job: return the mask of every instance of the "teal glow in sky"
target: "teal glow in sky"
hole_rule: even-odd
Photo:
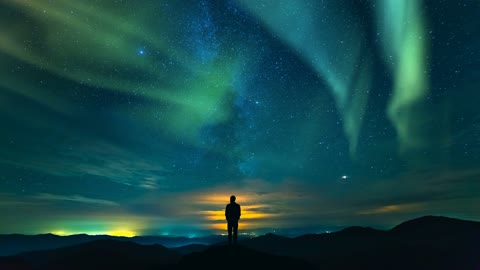
[[[239,227],[244,232],[265,232],[273,230],[302,233],[353,225],[365,225],[383,228],[420,215],[443,215],[480,221],[480,112],[477,108],[480,97],[480,29],[477,18],[480,7],[479,1],[388,0],[372,1],[246,0],[205,1],[131,1],[5,0],[0,5],[0,214],[0,233],[106,233],[116,235],[186,235],[225,232],[226,226],[222,211],[233,193],[245,211]]]

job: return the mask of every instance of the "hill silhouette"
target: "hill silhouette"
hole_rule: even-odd
[[[190,269],[194,268],[209,269],[242,269],[253,267],[279,268],[283,267],[300,269],[315,269],[315,266],[299,258],[274,255],[241,246],[212,245],[201,251],[192,252],[182,256],[177,252],[159,245],[141,245],[131,242],[111,240],[96,240],[88,243],[46,251],[40,251],[25,253],[15,256],[0,258],[0,269],[4,270],[11,269],[50,269],[54,270],[67,269],[114,269],[118,270],[125,269]]]
[[[103,240],[107,239],[121,241],[127,241],[145,245],[159,244],[169,248],[180,247],[193,243],[207,245],[215,243],[224,240],[224,237],[216,235],[204,237],[191,238],[172,236],[146,236],[124,237],[105,235],[96,235],[78,234],[66,236],[61,236],[53,234],[24,235],[20,234],[9,234],[7,235],[0,235],[0,256],[6,256],[15,255],[23,252],[45,250],[75,245],[89,242],[97,240]]]
[[[270,234],[240,241],[238,246],[225,246],[225,240],[211,245],[194,244],[170,249],[160,245],[142,245],[130,241],[103,239],[51,250],[22,253],[14,256],[0,258],[0,269],[179,269],[206,268],[210,269],[231,268],[235,269],[258,268],[272,269],[279,268],[312,269],[415,269],[480,269],[480,222],[476,222],[435,216],[427,216],[403,222],[390,230],[378,230],[367,227],[350,227],[337,232],[320,234],[308,234],[293,238]]]
[[[480,229],[480,222],[477,222],[452,218],[440,216],[424,216],[419,218],[406,221],[398,225],[390,231],[399,234],[403,233],[412,235],[413,234],[426,235],[442,233],[447,233],[452,234],[468,232],[475,231]]]
[[[178,269],[190,269],[194,268],[209,269],[298,269],[317,269],[314,265],[307,262],[302,259],[285,256],[273,255],[266,252],[261,252],[241,245],[233,246],[214,245],[201,252],[195,252],[184,256],[180,261],[178,265]]]
[[[169,266],[177,263],[181,256],[174,251],[159,245],[141,245],[133,242],[104,239],[72,246],[44,251],[39,251],[24,253],[15,257],[31,266],[31,269],[149,269],[161,267],[163,269],[169,269]]]
[[[427,216],[405,222],[388,231],[378,230],[367,227],[350,227],[334,233],[316,234],[309,234],[286,240],[282,246],[277,237],[264,237],[259,245],[257,238],[241,242],[246,246],[279,255],[287,255],[302,258],[320,267],[327,269],[480,269],[480,222],[476,222],[436,216]]]
[[[191,244],[183,246],[174,248],[171,249],[181,254],[187,254],[195,252],[200,252],[205,250],[210,247],[208,246],[210,245],[196,244]]]

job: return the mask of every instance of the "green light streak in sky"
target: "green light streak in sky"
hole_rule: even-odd
[[[335,26],[342,25],[338,17],[327,16],[338,8],[334,2],[317,6],[307,1],[264,1],[242,0],[243,5],[260,19],[273,32],[298,51],[327,82],[336,101],[338,110],[343,118],[345,134],[350,143],[350,152],[354,157],[361,127],[372,79],[371,68],[356,64],[371,60],[371,52],[363,50],[364,44],[361,32],[354,29],[343,29]],[[425,26],[423,15],[420,10],[421,2],[414,0],[399,1],[389,0],[377,3],[378,21],[383,38],[384,52],[392,71],[394,79],[393,95],[388,105],[387,114],[396,129],[401,150],[421,147],[426,143],[421,126],[426,117],[421,105],[428,92],[428,83],[425,72],[427,67],[426,59]],[[328,19],[318,20],[323,13]],[[343,53],[348,50],[351,53],[347,56]]]
[[[173,91],[153,91],[148,94],[171,105],[167,111],[163,111],[170,116],[159,120],[169,132],[173,132],[172,135],[179,136],[183,139],[189,140],[195,144],[196,136],[203,126],[219,124],[229,120],[232,108],[231,104],[232,88],[232,83],[237,68],[236,61],[232,60],[231,62],[221,60],[215,61],[208,65],[199,66],[195,76],[187,82],[183,82]],[[152,107],[147,113],[151,111],[156,109]],[[228,59],[234,59],[230,57],[225,57]]]
[[[428,94],[427,63],[426,57],[427,51],[425,24],[421,10],[421,1],[415,0],[396,1],[396,0],[381,1],[378,6],[379,24],[384,39],[383,40],[385,57],[394,75],[395,83],[393,91],[393,95],[388,106],[387,114],[396,129],[401,152],[417,149],[423,147],[428,141],[426,137],[422,134],[422,125],[427,117],[422,106],[423,102]]]
[[[350,144],[350,154],[354,158],[356,150],[360,131],[371,85],[372,74],[368,64],[370,53],[366,48],[362,29],[342,28],[342,17],[329,15],[333,12],[339,12],[337,4],[333,1],[324,3],[301,0],[297,1],[283,0],[242,0],[241,2],[246,9],[255,15],[276,35],[297,51],[302,58],[326,81],[335,100],[339,113],[343,119],[343,126],[345,134]]]
[[[48,1],[7,0],[10,6],[24,11],[34,21],[13,28],[14,22],[2,23],[0,27],[0,50],[6,54],[60,76],[80,83],[115,91],[138,95],[156,102],[158,106],[167,104],[167,113],[163,119],[155,119],[168,133],[179,134],[186,139],[194,140],[202,126],[226,122],[230,116],[229,100],[232,81],[239,61],[245,60],[244,56],[233,56],[221,51],[212,62],[199,64],[189,53],[169,44],[176,34],[164,16],[155,15],[156,24],[146,20],[153,16],[145,5],[134,15],[126,6],[85,2],[75,3],[63,0],[52,3]],[[355,155],[372,79],[371,67],[368,63],[371,59],[371,52],[366,49],[361,29],[343,29],[338,17],[330,16],[327,21],[318,19],[321,14],[328,15],[339,7],[333,2],[324,6],[320,5],[313,11],[309,1],[260,1],[244,0],[240,3],[260,19],[269,29],[297,51],[328,84],[342,118],[345,135],[349,141],[351,156]],[[383,37],[384,53],[394,76],[393,95],[388,105],[387,114],[396,129],[401,150],[418,148],[426,143],[421,131],[422,121],[427,117],[420,106],[427,94],[425,27],[418,0],[399,1],[387,0],[379,3],[376,8],[379,16],[378,24]],[[40,87],[23,85],[13,77],[3,80],[5,88],[58,111],[68,111],[59,99],[55,100]],[[165,58],[163,62],[172,61],[177,66],[169,70],[158,68],[159,58],[139,56],[136,51],[140,46],[144,46]],[[39,37],[30,44],[24,40],[31,40],[32,30]]]
[[[15,28],[8,24],[2,24],[1,32],[4,37],[0,43],[1,50],[19,59],[48,70],[63,77],[93,86],[126,91],[139,87],[138,78],[131,76],[125,76],[124,71],[131,70],[147,78],[152,79],[159,76],[152,67],[153,62],[146,59],[142,60],[135,54],[135,50],[140,44],[151,46],[152,50],[164,52],[168,49],[161,38],[151,38],[159,36],[153,34],[135,19],[116,15],[110,15],[109,9],[96,6],[88,6],[71,2],[59,1],[54,4],[44,1],[10,1],[10,4],[23,10],[34,19],[38,26]],[[31,40],[32,31],[41,37],[41,44],[25,44],[24,40]],[[175,56],[174,52],[169,52],[169,57]]]
[[[363,119],[365,112],[368,100],[368,95],[371,85],[372,74],[371,73],[371,65],[367,63],[360,67],[359,75],[361,74],[356,81],[354,85],[355,89],[352,93],[351,101],[350,106],[345,108],[344,118],[344,130],[350,143],[350,153],[352,158],[356,158],[356,151],[358,143],[359,135],[361,130]]]
[[[108,2],[103,3],[86,1],[76,2],[63,0],[52,2],[44,0],[34,1],[8,0],[8,5],[27,14],[32,20],[31,24],[22,23],[14,26],[15,22],[6,21],[0,25],[0,51],[12,57],[62,77],[82,84],[137,96],[153,101],[155,105],[145,113],[150,124],[160,126],[167,132],[194,142],[198,131],[205,125],[219,124],[229,119],[230,113],[229,95],[234,74],[242,57],[220,51],[214,60],[205,63],[175,45],[172,41],[176,40],[183,29],[177,29],[160,13],[152,14],[147,5],[143,5],[133,13],[129,6],[115,5]],[[4,79],[0,84],[7,89],[59,112],[68,112],[69,108],[65,108],[67,102],[48,94],[48,90],[36,85],[27,85],[17,82],[18,78],[13,77]],[[150,116],[161,109],[161,119]],[[138,49],[144,47],[147,55],[138,55]],[[32,39],[32,31],[38,38]],[[24,43],[27,39],[32,43]]]

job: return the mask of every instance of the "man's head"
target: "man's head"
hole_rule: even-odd
[[[236,198],[233,194],[230,198],[230,202],[232,203],[235,202]]]

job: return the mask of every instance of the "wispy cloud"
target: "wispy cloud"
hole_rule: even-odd
[[[33,196],[33,198],[41,200],[65,201],[69,201],[74,202],[90,204],[96,204],[110,206],[116,206],[119,204],[117,203],[112,201],[99,199],[91,198],[86,197],[78,195],[61,195],[46,193],[40,193],[38,194]]]
[[[64,177],[73,177],[87,175],[93,176],[116,182],[124,185],[150,189],[161,188],[164,175],[168,172],[160,161],[150,158],[144,158],[125,148],[97,139],[91,139],[87,141],[80,141],[73,143],[69,148],[62,145],[58,146],[53,146],[53,151],[38,153],[32,153],[17,158],[15,153],[11,153],[3,156],[9,158],[0,158],[1,163],[32,169],[44,173]]]
[[[199,220],[205,228],[217,230],[223,230],[225,226],[225,222],[224,209],[231,195],[236,195],[238,203],[242,206],[242,215],[241,220],[242,228],[248,230],[253,230],[261,228],[270,228],[274,227],[279,228],[292,226],[292,222],[298,221],[298,223],[303,222],[303,217],[310,215],[310,207],[305,207],[309,202],[313,203],[315,196],[310,195],[308,189],[304,188],[302,183],[286,180],[279,183],[272,183],[262,179],[246,179],[232,183],[224,184],[211,188],[180,194],[178,201],[182,202],[182,212],[194,219]]]
[[[388,205],[374,208],[372,209],[362,210],[357,214],[364,215],[373,215],[381,214],[402,213],[409,213],[417,211],[424,208],[419,204],[404,204],[402,205]]]
[[[311,183],[297,179],[288,179],[274,183],[263,179],[246,179],[190,191],[170,191],[148,187],[138,196],[112,201],[80,195],[42,193],[22,198],[6,194],[0,194],[2,200],[10,203],[0,203],[0,210],[26,220],[33,214],[40,216],[55,213],[57,220],[79,219],[88,217],[92,220],[142,220],[142,226],[137,228],[153,233],[174,231],[180,228],[191,231],[225,232],[224,208],[232,194],[237,196],[237,201],[242,207],[242,215],[240,225],[242,232],[278,229],[307,228],[314,231],[318,228],[350,226],[358,224],[380,228],[388,228],[408,219],[424,215],[441,215],[478,220],[480,198],[477,187],[472,189],[471,183],[480,177],[480,170],[463,170],[457,171],[430,173],[413,172],[402,176],[369,183],[361,180],[328,185]],[[75,217],[71,217],[71,209],[76,209]],[[150,178],[145,180],[144,184],[149,185]],[[469,192],[464,191],[470,187]]]
[[[242,224],[244,229],[267,228],[283,228],[303,226],[321,226],[362,224],[366,225],[390,227],[407,219],[429,214],[448,215],[453,215],[460,218],[471,217],[474,212],[480,210],[479,189],[467,190],[480,175],[480,170],[472,170],[440,171],[432,172],[413,172],[394,178],[368,182],[361,179],[347,183],[316,184],[298,179],[287,179],[283,181],[274,183],[261,179],[247,179],[202,190],[197,190],[187,194],[180,195],[177,200],[182,204],[182,213],[189,213],[193,217],[203,220],[205,226],[216,229],[224,229],[224,208],[232,194],[237,195],[237,202],[241,204],[245,212]]]

